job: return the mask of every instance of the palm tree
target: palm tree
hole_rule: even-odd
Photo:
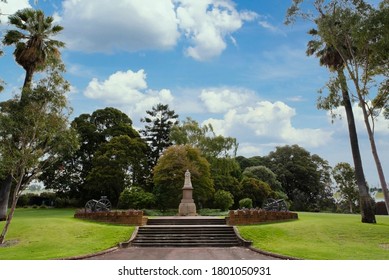
[[[7,31],[4,37],[3,42],[4,45],[15,45],[15,49],[14,54],[16,62],[23,67],[26,72],[22,93],[21,101],[26,90],[31,88],[31,84],[34,73],[44,70],[48,62],[51,61],[55,63],[60,61],[60,53],[59,48],[64,47],[65,43],[51,38],[63,30],[63,27],[58,25],[53,25],[54,18],[50,16],[46,17],[43,12],[44,11],[27,8],[17,12],[9,17],[10,24],[15,26],[18,30],[11,30]]]
[[[359,191],[362,220],[363,223],[376,223],[375,217],[370,196],[368,191],[368,187],[365,178],[360,152],[354,116],[346,79],[344,72],[344,61],[337,50],[332,46],[327,44],[322,40],[313,40],[308,42],[307,55],[311,55],[315,54],[320,60],[320,64],[329,68],[333,72],[337,72],[337,78],[336,82],[341,92],[342,97],[341,102],[345,109],[347,118],[350,143],[353,157],[356,178]],[[319,104],[319,107],[328,109],[337,105],[332,103],[333,104]],[[312,29],[308,34],[319,37],[318,30]],[[331,102],[332,98],[327,99],[327,101]]]

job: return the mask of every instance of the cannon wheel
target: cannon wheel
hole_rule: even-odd
[[[104,198],[102,199],[100,199],[96,204],[96,211],[109,211],[111,207],[111,203],[108,199]]]
[[[96,208],[96,201],[94,200],[90,200],[85,204],[85,208],[87,212],[95,212]]]
[[[283,199],[280,204],[280,211],[288,211],[288,209],[285,201]]]

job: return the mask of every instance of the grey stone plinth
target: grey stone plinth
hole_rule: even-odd
[[[184,187],[182,188],[183,192],[183,194],[181,202],[179,206],[179,215],[182,216],[196,216],[197,214],[196,210],[196,206],[192,197],[193,193],[193,189],[191,181],[190,172],[187,170],[185,174],[185,178]]]

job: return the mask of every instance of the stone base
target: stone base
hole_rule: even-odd
[[[197,216],[196,210],[196,206],[195,203],[180,203],[179,208],[179,215],[182,216]]]

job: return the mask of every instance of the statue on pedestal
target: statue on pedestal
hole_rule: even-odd
[[[182,189],[183,190],[183,194],[181,202],[179,206],[179,215],[182,216],[195,216],[197,215],[196,210],[196,206],[192,197],[193,195],[193,189],[191,181],[191,175],[188,169],[185,173],[185,177],[184,186]]]

